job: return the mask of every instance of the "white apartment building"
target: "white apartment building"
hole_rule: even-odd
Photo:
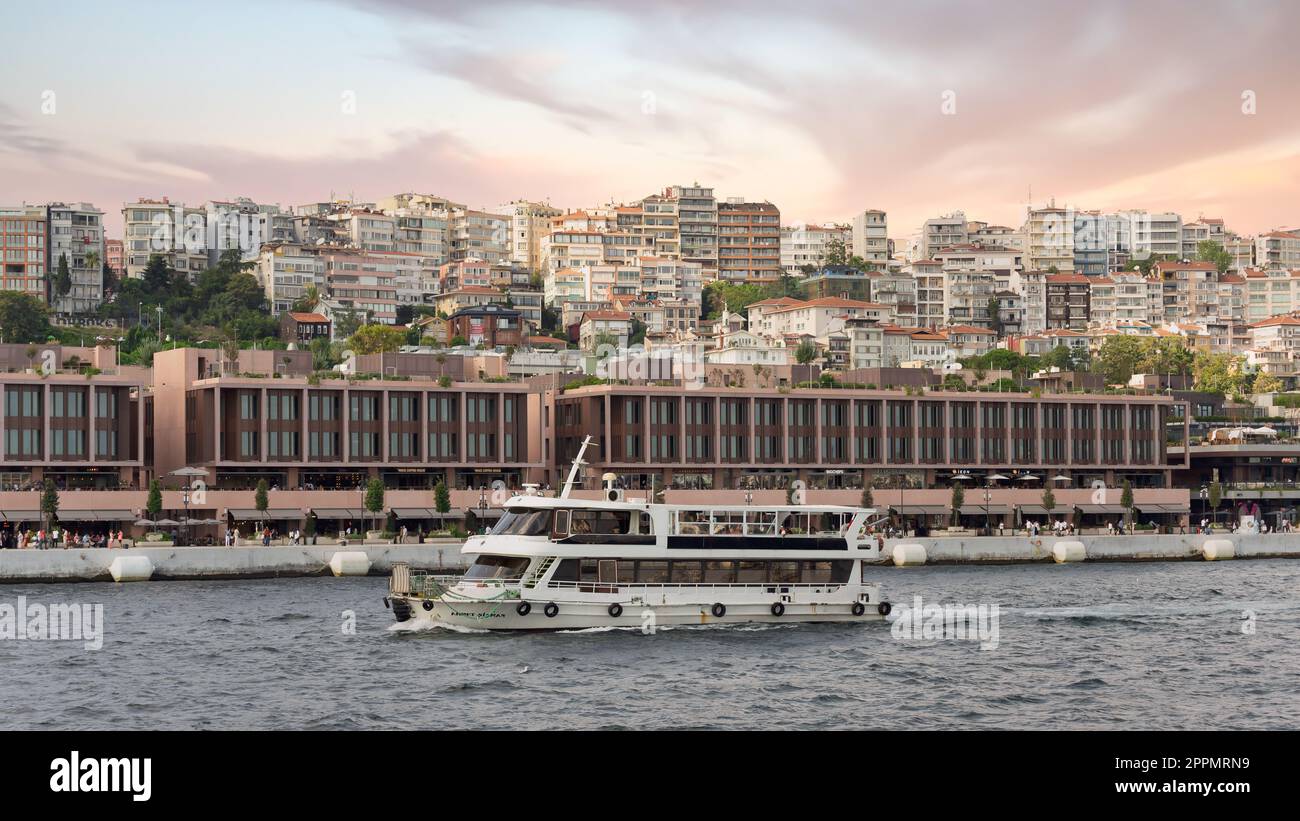
[[[103,267],[105,259],[103,212],[89,203],[50,203],[47,207],[48,243],[48,259],[46,266],[51,282],[50,296],[55,311],[61,313],[84,313],[93,311],[103,302]],[[54,293],[53,278],[60,268],[60,259],[66,257],[71,283],[70,291],[61,298]]]
[[[291,310],[294,302],[304,297],[309,287],[315,287],[318,295],[324,297],[327,292],[325,260],[318,253],[297,243],[267,243],[260,248],[252,272],[261,284],[274,315]]]
[[[950,214],[925,220],[914,240],[910,258],[914,262],[922,260],[932,259],[935,252],[942,248],[968,244],[970,240],[967,218],[963,211],[957,211]]]
[[[197,207],[188,207],[180,203],[172,203],[165,197],[158,200],[141,199],[124,205],[122,211],[124,226],[124,266],[128,277],[139,278],[153,255],[161,256],[167,266],[192,278],[209,266],[208,244],[207,209]]]
[[[940,261],[929,259],[912,261],[905,270],[915,281],[916,307],[916,324],[921,327],[935,329],[947,323],[945,275]]]
[[[1046,272],[1041,270],[1014,271],[1010,278],[1010,289],[1019,293],[1023,302],[1023,320],[1021,332],[1027,335],[1037,334],[1047,329],[1047,293]]]
[[[1186,259],[1196,259],[1198,244],[1207,241],[1217,242],[1221,245],[1225,245],[1228,238],[1223,219],[1201,217],[1194,221],[1183,224],[1182,229],[1182,245],[1181,258]]]
[[[543,238],[551,233],[552,219],[563,215],[563,210],[545,203],[520,199],[500,205],[493,211],[509,219],[508,259],[531,272],[543,271],[542,248]]]
[[[1282,269],[1300,269],[1300,231],[1273,231],[1256,236],[1253,262],[1256,266],[1267,270]]]
[[[1293,271],[1275,268],[1271,269],[1247,269],[1242,276],[1245,281],[1244,288],[1242,319],[1248,323],[1255,323],[1279,315],[1288,314],[1300,310],[1300,270]]]
[[[495,265],[511,259],[509,242],[511,219],[497,214],[464,208],[452,210],[449,231],[451,261],[456,261],[474,257]]]
[[[805,265],[820,269],[825,263],[828,245],[833,241],[841,242],[847,250],[852,244],[852,230],[841,226],[805,225],[807,226],[789,226],[781,228],[781,267],[786,274],[792,276],[802,276]]]
[[[770,329],[771,338],[775,338],[808,335],[820,341],[825,340],[829,333],[843,329],[845,322],[851,319],[863,319],[881,323],[887,316],[887,306],[839,297],[825,297],[801,302],[797,301],[765,310],[761,324]],[[752,323],[750,329],[754,330]]]
[[[854,215],[852,226],[851,253],[865,260],[868,264],[883,269],[889,258],[887,213],[883,210],[869,209]]]
[[[1026,238],[1026,249],[1024,263],[1025,269],[1066,273],[1074,271],[1074,243],[1075,229],[1074,212],[1067,208],[1059,208],[1051,205],[1047,207],[1027,210],[1027,218],[1022,230]]]
[[[715,274],[719,267],[718,240],[718,204],[711,187],[674,185],[665,191],[665,195],[676,201],[678,226],[680,239],[680,259],[699,263],[705,271]]]

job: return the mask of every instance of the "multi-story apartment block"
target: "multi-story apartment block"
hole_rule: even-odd
[[[912,252],[912,262],[933,259],[936,252],[943,248],[968,244],[970,240],[967,219],[964,212],[956,211],[954,213],[926,220],[914,242]]]
[[[1042,208],[1028,210],[1026,221],[1022,229],[1027,243],[1024,264],[1027,269],[1061,273],[1074,271],[1074,252],[1075,224],[1073,210],[1066,208],[1059,208],[1052,205]]]
[[[252,272],[263,287],[273,314],[280,314],[292,309],[294,302],[305,297],[309,288],[315,288],[319,297],[328,293],[325,259],[316,251],[299,243],[267,243],[261,247]]]
[[[1254,265],[1267,270],[1288,269],[1300,269],[1300,231],[1275,231],[1261,234],[1255,238]]]
[[[444,292],[470,286],[489,288],[493,286],[492,266],[485,261],[477,258],[469,258],[464,260],[446,263],[438,267],[439,290]]]
[[[174,204],[165,197],[159,200],[143,199],[124,205],[122,212],[124,223],[124,246],[126,257],[126,276],[136,278],[140,277],[154,254],[160,256],[168,267],[192,278],[209,266],[207,209]]]
[[[44,207],[24,206],[0,207],[0,271],[0,290],[23,292],[43,302],[47,301],[46,267],[47,263],[47,211]],[[4,329],[0,328],[0,341],[28,341],[24,340],[3,340]]]
[[[494,264],[510,261],[511,254],[509,241],[511,218],[487,212],[463,208],[453,210],[449,232],[451,244],[451,260],[458,261],[473,257]]]
[[[828,246],[833,242],[841,243],[847,250],[852,240],[852,230],[841,226],[813,225],[805,226],[788,226],[781,229],[780,245],[781,251],[781,267],[788,276],[802,276],[806,270],[814,270],[822,268],[826,263]]]
[[[103,300],[103,270],[105,255],[102,211],[87,203],[51,203],[47,208],[48,246],[47,269],[51,278],[50,298],[55,311],[62,313],[87,313],[95,310]],[[66,258],[70,279],[70,288],[66,295],[57,295],[54,279],[63,258]]]
[[[851,249],[852,254],[861,258],[874,268],[883,269],[890,258],[887,214],[884,210],[869,209],[855,215],[853,219]]]
[[[729,281],[748,282],[771,282],[779,278],[782,272],[780,256],[781,236],[780,213],[776,206],[767,202],[746,202],[741,198],[730,198],[726,202],[717,204],[717,263],[718,277]]]
[[[916,321],[918,326],[934,329],[947,323],[945,276],[942,263],[932,259],[915,260],[908,265],[906,271],[915,281],[916,307]]]
[[[894,325],[917,326],[917,282],[911,274],[900,271],[884,270],[869,272],[870,288],[867,300],[888,306],[887,322]]]
[[[681,259],[700,263],[704,270],[710,274],[717,273],[719,266],[718,230],[719,208],[712,188],[695,185],[691,186],[676,185],[666,190],[665,195],[676,200]]]
[[[1109,241],[1110,235],[1108,217],[1096,211],[1074,212],[1073,264],[1075,272],[1088,276],[1102,276],[1113,269],[1113,258]]]
[[[1275,316],[1292,313],[1300,309],[1300,270],[1289,271],[1284,269],[1247,269],[1241,277],[1245,280],[1243,297],[1242,320],[1247,323],[1254,323]]]
[[[1012,273],[1010,279],[1011,290],[1020,294],[1023,304],[1023,322],[1021,330],[1023,334],[1035,334],[1046,330],[1048,326],[1047,315],[1047,293],[1046,272],[1039,270],[1026,270]]]
[[[1181,258],[1189,260],[1196,259],[1200,242],[1213,241],[1224,247],[1230,235],[1225,230],[1223,219],[1201,217],[1192,222],[1182,224],[1182,243]]]
[[[1087,329],[1089,318],[1090,279],[1080,274],[1050,274],[1046,276],[1047,329],[1068,329],[1082,332]]]
[[[114,278],[120,279],[125,276],[124,248],[122,240],[106,238],[104,242],[105,248],[105,263]]]
[[[509,219],[508,260],[532,272],[543,271],[542,241],[551,231],[551,220],[563,214],[562,210],[545,203],[530,201],[521,199],[496,207],[495,212]]]

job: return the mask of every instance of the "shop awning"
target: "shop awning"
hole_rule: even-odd
[[[372,514],[362,509],[332,508],[315,508],[313,511],[317,519],[351,519],[374,518],[376,514]]]
[[[951,515],[950,507],[942,505],[894,505],[889,507],[890,510],[901,515]]]
[[[1022,515],[1038,516],[1049,515],[1058,515],[1064,512],[1068,512],[1069,508],[1064,508],[1058,505],[1051,512],[1041,505],[1027,504],[1019,506],[1020,511]]]
[[[134,521],[136,516],[133,512],[124,510],[107,510],[103,511],[81,510],[60,510],[58,514],[59,522],[74,522],[97,521],[113,522]]]
[[[434,509],[428,508],[393,508],[392,512],[399,519],[433,519],[450,518],[454,516],[458,518],[459,514],[448,513],[444,514],[440,513]]]
[[[984,515],[986,507],[982,502],[977,504],[963,504],[960,511],[962,515],[967,516]],[[990,503],[987,507],[989,515],[1003,515],[1010,512],[1010,507],[1005,504]]]
[[[304,512],[299,508],[281,509],[269,509],[264,512],[253,509],[231,508],[228,512],[237,520],[295,520],[303,518]]]
[[[1100,505],[1094,504],[1081,504],[1073,506],[1082,513],[1087,514],[1123,514],[1127,511],[1122,505],[1116,504],[1104,504]]]
[[[32,522],[41,520],[42,515],[39,511],[33,510],[0,510],[0,521],[21,522]]]
[[[492,508],[481,509],[477,508],[465,508],[466,514],[473,514],[481,519],[491,519],[500,518],[504,512],[500,509]]]
[[[1144,514],[1175,514],[1190,513],[1190,503],[1148,503],[1137,507]]]

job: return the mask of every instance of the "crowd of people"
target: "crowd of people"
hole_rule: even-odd
[[[19,530],[6,528],[0,531],[0,549],[30,549],[109,548],[131,547],[134,541],[120,530],[103,533],[78,532],[56,526],[47,529],[43,528]]]

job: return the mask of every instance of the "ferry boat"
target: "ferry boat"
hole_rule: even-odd
[[[868,530],[874,510],[842,506],[802,505],[706,507],[628,499],[607,473],[601,500],[581,500],[570,496],[587,445],[587,437],[557,498],[538,495],[534,487],[506,501],[502,517],[489,534],[468,539],[462,551],[475,559],[463,576],[442,576],[412,571],[403,563],[395,564],[385,604],[404,628],[442,627],[498,630],[554,630],[611,627],[642,628],[756,622],[845,622],[881,620],[891,612],[878,583],[868,583],[864,574],[881,559],[880,544]]]

